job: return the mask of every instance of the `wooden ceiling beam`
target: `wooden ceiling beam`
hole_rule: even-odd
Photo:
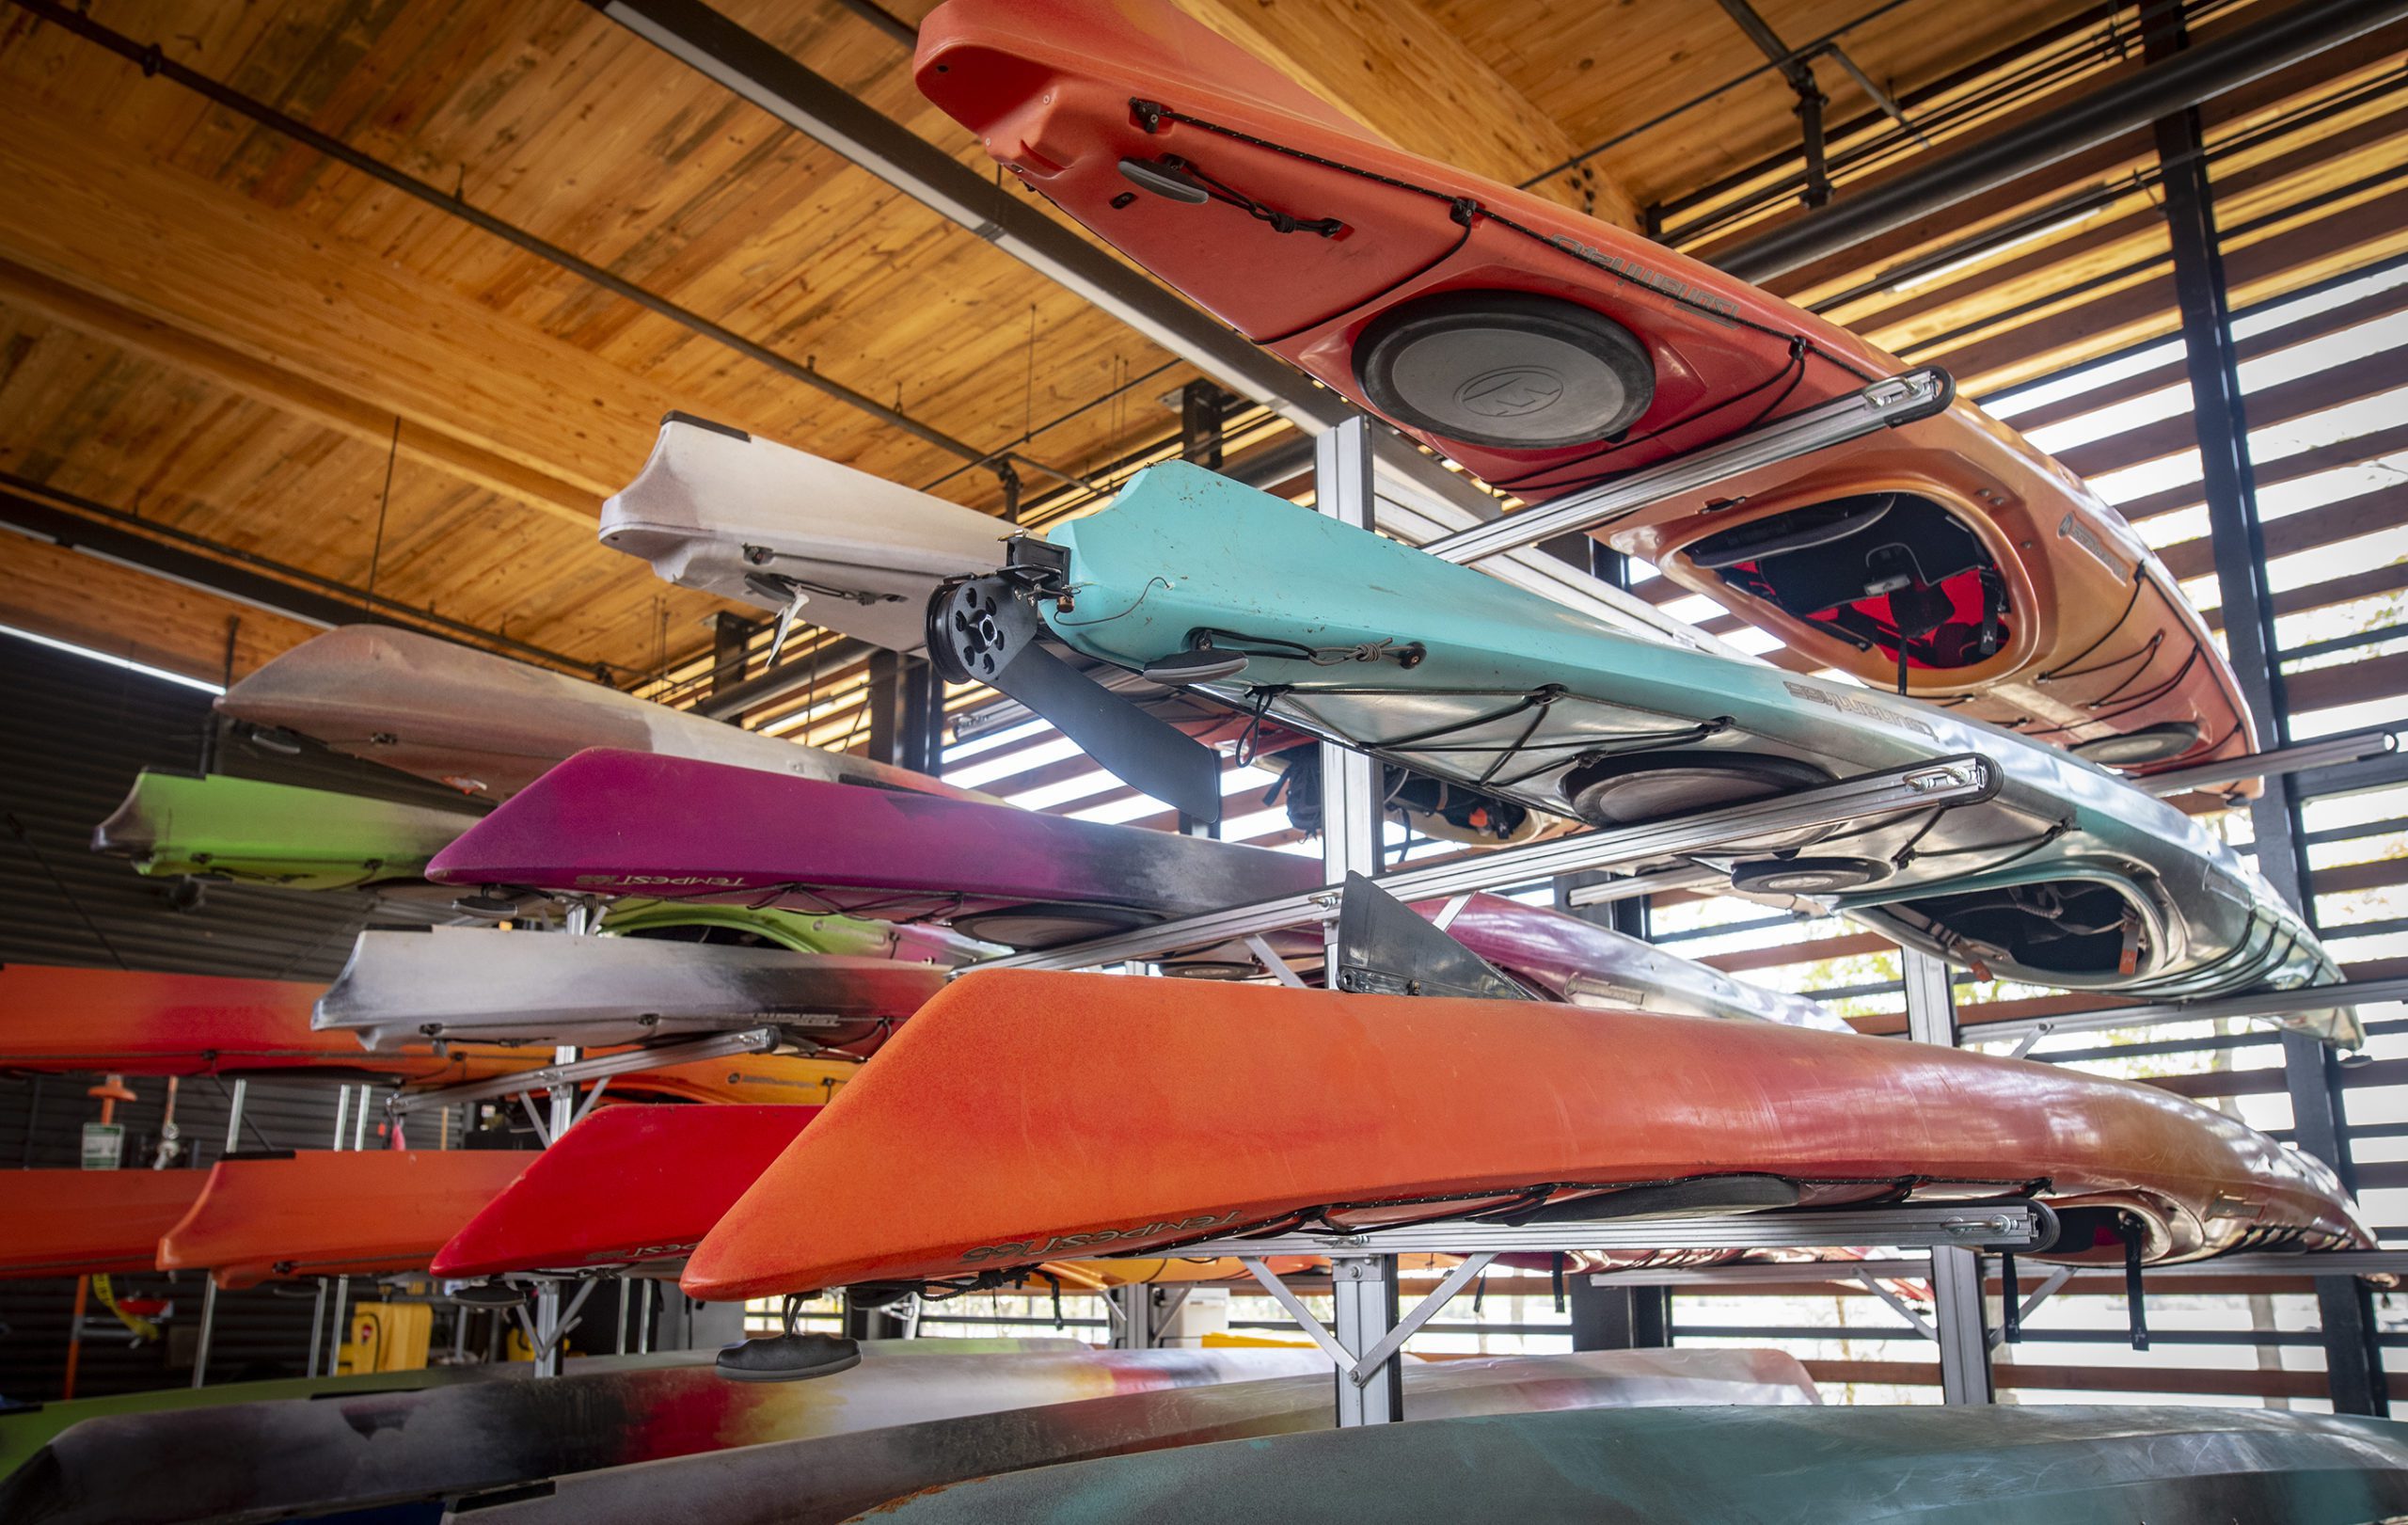
[[[678,402],[662,389],[444,285],[345,244],[302,219],[170,167],[100,132],[77,131],[40,113],[26,113],[0,139],[0,179],[43,215],[0,220],[0,256],[43,278],[157,323],[144,342],[157,347],[173,329],[186,363],[200,364],[201,345],[249,360],[248,387],[266,386],[274,375],[308,381],[312,412],[341,418],[351,432],[372,412],[380,444],[401,417],[404,439],[443,436],[454,463],[504,462],[475,479],[545,510],[592,519],[600,500],[644,458],[658,417]],[[279,379],[280,405],[301,406],[304,391]]]
[[[1408,151],[1513,184],[1530,173],[1532,166],[1560,165],[1578,154],[1582,146],[1418,0],[1354,0],[1345,5],[1273,5],[1227,0],[1179,0],[1190,16],[1268,60],[1380,135]],[[1639,225],[1637,202],[1593,164],[1555,175],[1532,189],[1625,229]]]
[[[0,303],[26,310],[73,330],[217,384],[263,404],[383,449],[395,442],[395,413],[350,392],[211,340],[169,320],[152,316],[0,257]],[[400,430],[397,449],[407,459],[438,469],[580,527],[591,527],[598,516],[600,498],[591,491],[500,454],[422,421]]]

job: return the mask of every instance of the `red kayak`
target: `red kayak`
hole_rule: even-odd
[[[147,1271],[153,1270],[159,1239],[193,1207],[207,1176],[195,1169],[19,1169],[0,1172],[0,1278],[40,1278]]]
[[[2329,1169],[2232,1120],[2151,1087],[1952,1049],[1761,1024],[1434,997],[1393,997],[1092,975],[997,971],[965,976],[925,1008],[736,1204],[690,1257],[682,1285],[696,1297],[739,1299],[873,1280],[957,1279],[1074,1255],[1147,1252],[1251,1230],[1319,1222],[1348,1231],[1489,1213],[1574,1223],[1610,1216],[2019,1195],[2046,1199],[2063,1221],[2051,1260],[2121,1260],[2127,1225],[2148,1261],[2185,1260],[2244,1247],[2337,1248],[2372,1243]]]
[[[822,1107],[816,1105],[626,1105],[602,1108],[579,1121],[541,1155],[515,1157],[526,1168],[469,1218],[433,1259],[429,1270],[440,1277],[464,1278],[517,1272],[635,1266],[682,1259]]]
[[[157,1269],[207,1269],[221,1287],[233,1290],[271,1279],[425,1270],[435,1253],[517,1175],[527,1157],[512,1151],[314,1151],[222,1161],[213,1168],[196,1203],[157,1243]]]
[[[921,25],[915,78],[926,95],[982,138],[991,157],[1099,236],[1245,336],[1503,490],[1539,502],[1698,449],[1904,372],[1902,361],[1749,284],[1537,196],[1403,151],[1164,0],[947,0]],[[1960,399],[1932,417],[1632,514],[1599,532],[1786,642],[1803,658],[2068,745],[2098,741],[2093,759],[2133,768],[2186,766],[2250,750],[2248,716],[2226,662],[2166,571],[2109,505],[2020,437]]]

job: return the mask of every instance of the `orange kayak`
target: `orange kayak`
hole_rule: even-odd
[[[1098,1252],[1152,1253],[1253,1229],[1318,1222],[1348,1230],[1496,1213],[1576,1223],[1679,1199],[1679,1206],[1813,1206],[2000,1195],[2039,1196],[2056,1208],[2065,1231],[2047,1259],[2122,1258],[2121,1227],[2135,1224],[2147,1260],[2190,1259],[2244,1247],[2325,1248],[2371,1243],[2330,1170],[2236,1121],[2150,1087],[1956,1050],[1782,1026],[1508,1002],[1402,997],[1021,971],[966,975],[928,1004],[731,1209],[690,1257],[682,1285],[696,1297],[743,1298],[873,1280],[945,1279]],[[895,1191],[896,1169],[933,1158],[947,1165]],[[1679,1186],[1623,1201],[1612,1193]]]
[[[1402,151],[1165,0],[946,0],[921,25],[914,74],[922,92],[982,139],[990,156],[1084,226],[1242,334],[1504,491],[1538,503],[1700,449],[1905,372],[1905,364],[1854,335],[1743,281],[1543,198]],[[2187,766],[2249,750],[2249,722],[2228,667],[2167,572],[2110,505],[2022,437],[1959,398],[1933,415],[1807,459],[1639,509],[1597,532],[1786,642],[1800,657],[2069,745],[2098,740],[2092,760],[2136,768]]]
[[[662,1266],[682,1259],[823,1108],[815,1105],[730,1105],[716,1106],[635,1105],[603,1108],[583,1120],[543,1153],[523,1157],[524,1170],[471,1216],[429,1264],[436,1276],[464,1278],[536,1271],[611,1270]],[[1131,1284],[1245,1280],[1251,1274],[1236,1259],[1156,1258],[1049,1263],[1040,1273],[1068,1286],[1092,1290]],[[1311,1257],[1273,1257],[1270,1263],[1279,1275],[1308,1269],[1319,1263]]]
[[[0,1278],[33,1278],[148,1271],[154,1267],[159,1238],[189,1212],[203,1187],[205,1173],[191,1169],[24,1169],[0,1171]]]
[[[529,1156],[513,1151],[316,1151],[225,1160],[213,1167],[198,1199],[156,1243],[157,1268],[208,1270],[221,1288],[236,1289],[273,1279],[423,1271],[438,1249],[516,1176]]]
[[[369,1052],[349,1032],[312,1030],[311,1010],[324,987],[300,982],[18,964],[0,967],[0,1069],[53,1072],[101,1071],[137,1075],[296,1073],[348,1082],[372,1079],[426,1088],[499,1077],[553,1062],[547,1047],[475,1045]],[[850,1077],[856,1063],[769,1054],[683,1063],[613,1078],[612,1092],[703,1102],[824,1102]]]
[[[232,1075],[305,1070],[347,1082],[371,1078],[433,1085],[480,1079],[552,1061],[548,1048],[494,1048],[438,1054],[431,1048],[371,1054],[350,1033],[312,1031],[309,1017],[323,986],[300,982],[118,970],[12,964],[0,968],[0,1069],[55,1072],[101,1070],[135,1075]]]

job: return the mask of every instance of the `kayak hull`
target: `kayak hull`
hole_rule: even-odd
[[[205,777],[144,770],[124,802],[93,834],[94,851],[133,858],[137,872],[153,877],[194,875],[306,890],[375,888],[388,892],[421,881],[427,862],[477,818],[472,814],[222,775]]]
[[[1089,656],[1139,670],[1208,640],[1218,649],[1249,654],[1243,672],[1198,686],[1223,700],[1437,776],[1458,778],[1543,810],[1608,824],[1659,818],[1844,778],[1973,754],[1995,765],[1996,793],[1943,811],[1910,813],[1814,836],[1738,844],[1704,857],[1725,871],[1753,862],[1777,877],[1786,856],[1837,856],[1847,876],[1809,893],[1906,944],[2026,982],[2173,999],[2337,981],[2338,972],[2307,928],[2254,871],[2182,813],[2067,753],[1909,700],[1629,638],[1517,589],[1178,462],[1134,477],[1109,509],[1054,531],[1077,593],[1069,612],[1049,598],[1039,609],[1056,637]],[[2345,1042],[2356,1040],[2354,1017],[2307,999],[2286,1020]],[[1079,613],[1087,607],[1125,612],[1105,622]]]
[[[1455,1418],[1187,1448],[1054,1467],[937,1489],[879,1513],[901,1525],[1003,1525],[1071,1519],[1138,1518],[1175,1525],[1236,1518],[1445,1520],[1478,1517],[1626,1525],[1796,1525],[1837,1519],[1940,1525],[2223,1525],[2241,1519],[2341,1525],[2394,1516],[2408,1502],[2408,1441],[2390,1421],[2257,1411],[2182,1408],[1837,1407],[1601,1409]]]
[[[636,698],[612,689],[388,627],[356,626],[335,628],[284,654],[235,683],[215,704],[219,711],[243,722],[308,736],[345,755],[362,757],[488,799],[504,799],[576,751],[597,745],[701,758],[805,778],[962,798],[981,798],[924,775],[849,755],[823,752]]]
[[[990,157],[1141,266],[1270,351],[1499,488],[1538,503],[1824,402],[1905,370],[1901,361],[1816,316],[1624,230],[1545,199],[1397,150],[1237,44],[1170,7],[1101,0],[949,0],[921,28],[914,76],[923,93],[979,135]],[[1781,636],[1814,666],[1835,666],[1884,686],[1895,683],[1901,624],[1908,690],[1920,698],[1982,695],[1983,718],[2010,718],[2056,740],[2187,726],[2188,742],[2151,761],[2183,767],[2249,749],[2248,709],[2197,614],[2119,516],[2070,473],[1971,405],[1713,493],[1653,502],[1611,527],[1616,544],[1656,558],[1667,574]],[[1692,541],[1804,506],[1894,492],[1910,500],[1930,532],[1912,537],[1917,613],[1900,620],[1888,644],[1788,611],[1735,580],[1699,574],[1682,552]],[[1851,575],[1873,617],[1899,612],[1863,546],[1811,548],[1818,580]],[[1181,198],[1136,190],[1126,166],[1152,167],[1195,187]]]
[[[682,1260],[759,1174],[823,1108],[813,1104],[703,1106],[626,1105],[602,1108],[581,1120],[544,1152],[525,1158],[523,1171],[473,1213],[433,1258],[429,1269],[439,1278],[465,1278],[522,1272],[618,1269]]]
[[[206,1184],[187,1214],[157,1241],[156,1268],[207,1270],[221,1288],[237,1289],[274,1279],[420,1271],[473,1214],[515,1179],[524,1159],[513,1151],[302,1151],[287,1156],[224,1160],[212,1168]]]
[[[1330,1384],[1326,1376],[1289,1376],[1185,1389],[1125,1393],[1071,1403],[887,1428],[863,1435],[777,1442],[734,1451],[558,1477],[541,1496],[481,1506],[496,1525],[549,1525],[553,1521],[615,1525],[705,1514],[718,1525],[822,1525],[943,1484],[1099,1456],[1326,1429],[1331,1422]],[[1522,1411],[1655,1405],[1814,1404],[1812,1380],[1787,1356],[1758,1350],[1602,1352],[1407,1363],[1403,1375],[1407,1407],[1418,1420]],[[1253,1517],[1289,1518],[1284,1506]]]
[[[430,870],[443,883],[494,883],[578,893],[765,904],[902,920],[944,919],[958,931],[1016,946],[1039,946],[1294,892],[1318,883],[1316,866],[1296,856],[1134,828],[1085,822],[1002,806],[811,781],[673,757],[594,749],[573,757],[494,813],[440,855]]]
[[[610,1046],[773,1026],[800,1043],[864,1057],[945,982],[946,971],[930,963],[619,937],[510,932],[465,928],[363,931],[344,969],[314,1007],[313,1027],[352,1033],[368,1048],[379,1050],[435,1040]]]
[[[1346,1229],[1590,1200],[1587,1212],[1610,1213],[1610,1190],[1695,1183],[1687,1204],[1732,1189],[1760,1206],[1767,1180],[1790,1185],[1800,1206],[2037,1193],[2068,1219],[2060,1259],[2121,1258],[2082,1224],[2136,1221],[2148,1260],[2193,1258],[2250,1245],[2330,1248],[2370,1243],[2330,1170],[2231,1120],[2154,1088],[1950,1049],[1758,1024],[1587,1010],[1538,1003],[1380,996],[1019,971],[966,974],[921,1012],[725,1215],[689,1260],[682,1284],[695,1296],[728,1300],[877,1280],[953,1279],[1078,1254],[1137,1253],[1308,1218]],[[882,1183],[899,1160],[936,1155],[957,1167],[899,1200]],[[1431,1129],[1424,1098],[1452,1078],[1446,1129]]]
[[[604,502],[599,532],[602,544],[646,561],[666,581],[778,612],[796,606],[809,624],[907,654],[926,649],[926,604],[943,579],[991,569],[1009,527],[987,515],[730,427],[673,414],[660,426],[653,452],[633,482]]]
[[[121,1169],[99,1171],[73,1169],[21,1169],[0,1171],[0,1221],[8,1230],[0,1238],[0,1278],[22,1279],[140,1272],[153,1270],[159,1239],[191,1210],[204,1184],[203,1172],[187,1169]]]
[[[0,1517],[25,1525],[108,1521],[125,1525],[204,1518],[261,1519],[327,1515],[534,1482],[551,1476],[803,1438],[852,1435],[913,1423],[1090,1398],[1328,1371],[1319,1351],[1051,1351],[999,1354],[917,1353],[902,1342],[872,1343],[860,1366],[806,1383],[732,1383],[706,1365],[682,1364],[521,1381],[469,1382],[402,1391],[90,1419],[57,1437],[0,1486]]]

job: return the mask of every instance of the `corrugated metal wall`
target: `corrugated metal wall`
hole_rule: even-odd
[[[207,693],[11,637],[0,636],[10,691],[9,743],[0,755],[0,960],[315,979],[332,977],[364,921],[406,919],[408,911],[354,894],[306,895],[257,887],[208,884],[198,904],[179,908],[171,882],[144,880],[121,862],[90,853],[89,829],[118,805],[144,766],[196,770],[214,724]],[[97,1120],[99,1104],[84,1093],[98,1076],[0,1076],[0,1168],[74,1168],[83,1122]],[[34,1402],[56,1397],[68,1342],[72,1280],[0,1282],[0,1398]],[[293,1294],[258,1290],[221,1296],[211,1368],[215,1377],[300,1374],[309,1339],[309,1288]],[[86,1396],[176,1384],[184,1378],[201,1289],[196,1278],[171,1286],[181,1304],[179,1337],[143,1347],[105,1338],[86,1342],[78,1390]],[[458,802],[447,790],[323,752],[287,758],[229,740],[218,749],[217,771],[408,800]],[[326,1147],[332,1138],[337,1089],[331,1085],[254,1083],[247,1093],[246,1148]],[[173,1168],[207,1168],[223,1151],[228,1100],[215,1082],[202,1078],[179,1086],[174,1115],[184,1147]],[[136,1102],[119,1104],[128,1167],[148,1167],[159,1144],[168,1082],[135,1077]],[[166,1277],[129,1279],[139,1290],[170,1289]],[[116,1323],[95,1301],[87,1315],[106,1326]]]

